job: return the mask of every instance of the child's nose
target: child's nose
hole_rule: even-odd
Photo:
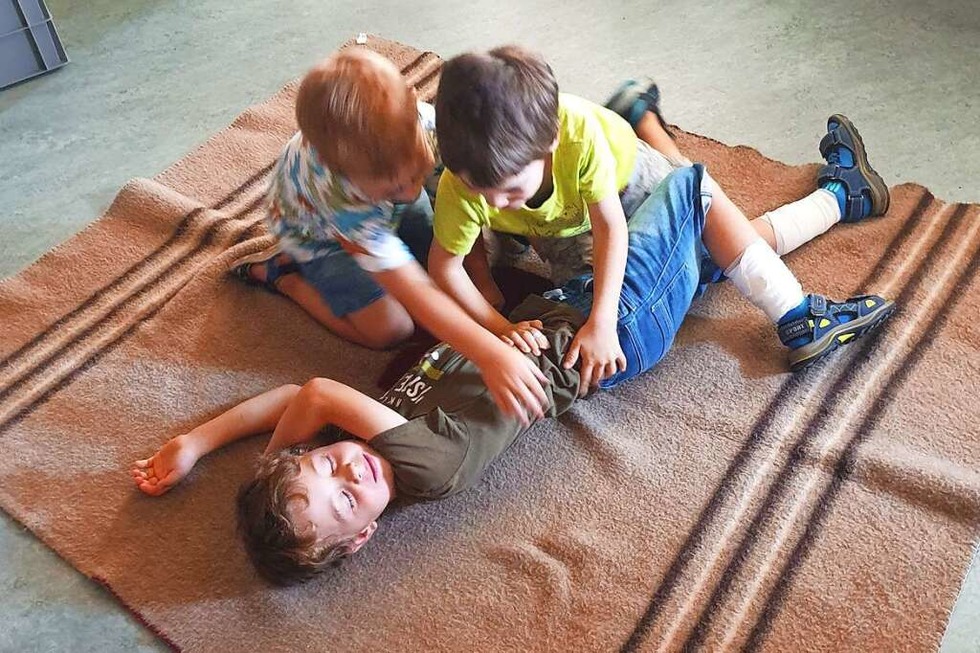
[[[355,464],[354,462],[350,462],[348,465],[349,474],[351,479],[355,482],[359,482],[363,479],[365,470],[362,465]]]
[[[506,196],[502,195],[493,195],[490,200],[490,203],[493,207],[498,209],[503,208],[508,205],[508,200]]]

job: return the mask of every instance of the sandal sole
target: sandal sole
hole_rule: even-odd
[[[841,325],[827,333],[819,340],[794,350],[790,354],[790,370],[796,372],[805,370],[822,360],[842,346],[847,345],[881,326],[894,312],[896,308],[894,302],[888,301],[873,313]]]
[[[831,122],[837,123],[839,127],[844,128],[850,135],[855,148],[854,155],[856,165],[870,182],[872,209],[871,216],[879,216],[885,214],[890,206],[890,197],[888,187],[880,175],[870,165],[862,138],[857,128],[845,115],[835,114],[828,119],[828,129]]]

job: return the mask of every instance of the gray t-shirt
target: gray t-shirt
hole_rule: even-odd
[[[429,500],[445,498],[476,483],[486,468],[527,430],[519,421],[502,413],[494,402],[475,365],[444,343],[433,348],[379,400],[410,421],[375,436],[368,444],[392,464],[397,495],[412,500]],[[568,410],[578,397],[579,369],[562,369],[561,362],[575,334],[586,319],[579,311],[567,305],[550,301],[538,296],[531,296],[512,312],[511,321],[541,319],[550,347],[538,356],[527,355],[551,382],[544,387],[550,401],[545,417],[554,417]]]

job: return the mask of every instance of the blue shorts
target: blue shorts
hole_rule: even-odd
[[[352,256],[339,248],[336,252],[319,257],[311,261],[299,263],[300,274],[306,282],[314,287],[335,316],[341,317],[365,308],[385,295],[385,291],[374,279],[371,274],[360,267]],[[397,233],[424,269],[433,235],[432,226],[433,212],[430,200],[424,190],[413,204],[395,204],[395,220],[398,225]]]
[[[609,388],[648,370],[660,361],[669,349],[694,299],[703,293],[708,283],[720,281],[725,277],[711,259],[702,241],[702,233],[711,198],[705,182],[708,177],[702,165],[698,164],[671,172],[634,213],[628,224],[629,240],[626,269],[619,303],[617,325],[619,340],[627,362],[626,370],[601,381],[601,387]],[[592,272],[572,279],[559,290],[546,294],[548,298],[567,302],[588,315],[592,304]]]

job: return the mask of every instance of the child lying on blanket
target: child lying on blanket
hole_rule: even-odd
[[[276,584],[287,584],[308,579],[338,559],[358,551],[375,533],[378,517],[394,497],[421,501],[445,498],[476,483],[486,467],[528,429],[519,420],[502,412],[493,402],[475,365],[444,343],[433,348],[378,401],[334,380],[316,377],[302,386],[285,385],[250,399],[189,432],[171,439],[150,459],[137,461],[131,473],[140,489],[150,495],[161,495],[184,477],[202,456],[241,437],[274,431],[254,479],[243,487],[238,496],[239,526],[248,554],[262,575]],[[532,295],[513,315],[525,319],[540,315],[538,353],[532,360],[548,379],[549,407],[545,415],[556,416],[568,409],[578,397],[579,372],[561,367],[561,358],[583,319],[577,309]],[[317,448],[302,446],[328,426],[337,427],[352,438]]]
[[[138,488],[149,495],[161,495],[182,479],[202,456],[230,442],[253,434],[274,431],[255,478],[239,493],[239,525],[249,556],[263,576],[280,585],[308,579],[335,561],[360,549],[377,530],[377,519],[394,496],[415,501],[445,498],[476,483],[486,467],[530,427],[495,406],[475,365],[444,343],[430,351],[378,401],[333,380],[315,379],[302,386],[284,386],[248,400],[186,434],[173,438],[149,459],[136,461],[131,472]],[[702,166],[692,166],[671,172],[630,222],[629,250],[618,314],[620,340],[626,368],[601,384],[608,388],[655,366],[667,351],[692,302],[707,286],[701,279],[717,279],[717,268],[706,255],[701,238],[708,200]],[[587,319],[592,295],[588,277],[579,277],[543,297],[531,296],[510,315],[510,321],[523,327],[510,337],[548,381],[548,417],[566,412],[590,384],[577,367],[563,365],[576,333]],[[323,448],[289,449],[306,442],[330,424],[354,437]],[[885,300],[872,296],[863,299],[875,306],[885,305]]]

